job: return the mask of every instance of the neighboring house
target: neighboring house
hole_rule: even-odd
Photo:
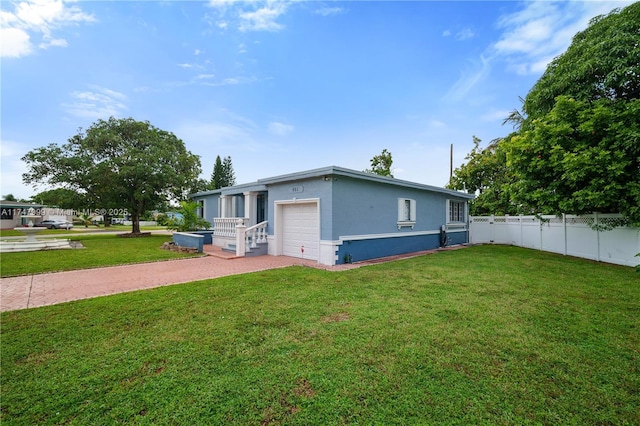
[[[28,214],[28,209],[33,208],[35,213],[41,216],[43,206],[38,204],[19,202],[0,200],[0,229],[13,229],[13,228],[27,225],[29,223],[21,216]],[[37,223],[43,219],[36,219]]]
[[[58,220],[71,222],[73,217],[73,211],[47,207],[41,204],[8,201],[4,200],[0,200],[0,229],[11,229],[22,226],[26,226],[29,222],[22,216],[28,214],[29,208],[33,208],[33,213],[39,217],[32,220],[34,224],[38,223],[44,220]]]
[[[268,254],[289,256],[315,260],[322,264],[332,265],[437,248],[443,245],[455,245],[468,243],[468,202],[474,195],[333,166],[259,180],[252,183],[192,194],[191,198],[200,203],[200,215],[212,223],[214,230],[213,244],[223,246],[236,242],[236,233],[248,230],[263,230],[254,241],[268,243]]]

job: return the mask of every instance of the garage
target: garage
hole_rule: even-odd
[[[281,233],[282,243],[282,255],[314,260],[318,260],[319,234],[319,223],[318,206],[317,202],[308,202],[306,203],[300,203],[284,204],[280,205],[281,211],[281,221],[279,221],[282,227]],[[304,246],[304,253],[300,250]]]

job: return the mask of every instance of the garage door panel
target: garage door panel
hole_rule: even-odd
[[[307,259],[313,259],[317,260],[318,256],[319,229],[317,203],[304,203],[306,204],[283,205],[282,210],[282,236],[283,254],[288,256],[297,257],[303,257]],[[304,254],[300,250],[304,245]]]

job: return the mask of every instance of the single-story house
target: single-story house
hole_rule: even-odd
[[[13,228],[27,225],[28,221],[22,216],[27,214],[30,207],[37,214],[41,215],[41,213],[43,206],[38,204],[4,200],[0,200],[0,229],[13,229]],[[42,220],[37,220],[38,222]]]
[[[333,265],[437,248],[446,245],[457,245],[469,242],[468,202],[474,195],[456,191],[333,166],[262,179],[255,182],[192,194],[191,198],[200,204],[199,214],[213,225],[213,244],[223,247],[239,241],[238,232],[248,233],[246,252],[259,245],[267,245],[266,252],[270,255],[283,255],[315,260],[321,264]]]
[[[45,220],[58,220],[71,222],[73,217],[73,211],[49,207],[41,204],[9,201],[5,200],[0,200],[0,229],[12,229],[16,227],[27,226],[29,220],[23,216],[29,214],[30,208],[32,213],[38,217],[30,220],[35,224]]]

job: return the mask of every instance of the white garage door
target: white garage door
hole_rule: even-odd
[[[282,205],[282,239],[283,255],[318,260],[319,231],[319,223],[317,203],[301,203]],[[304,247],[304,252],[303,254],[300,247]]]

